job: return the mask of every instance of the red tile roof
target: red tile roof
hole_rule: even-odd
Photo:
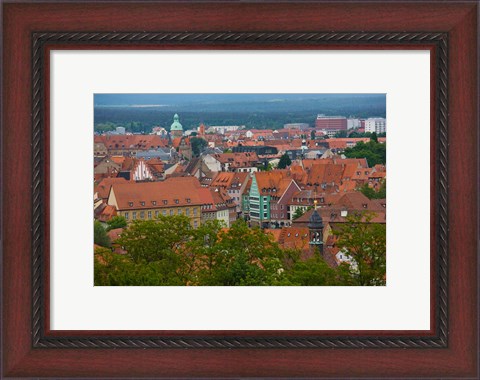
[[[94,192],[98,192],[98,196],[103,199],[107,199],[112,185],[115,184],[127,183],[127,181],[123,178],[103,178],[94,189]]]
[[[161,147],[165,147],[164,141],[160,137],[156,135],[98,135],[94,137],[94,143],[103,143],[107,149],[116,150],[125,150],[129,149],[134,150],[144,150],[155,149]]]
[[[170,178],[162,182],[129,183],[125,184],[114,184],[112,187],[119,210],[125,211],[131,209],[152,209],[156,208],[202,205],[198,192],[201,187],[200,183],[196,177],[180,177],[178,178]]]

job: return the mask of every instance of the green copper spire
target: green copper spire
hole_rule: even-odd
[[[178,114],[175,114],[174,117],[174,121],[171,126],[170,131],[183,131],[183,128],[179,121],[179,117]]]

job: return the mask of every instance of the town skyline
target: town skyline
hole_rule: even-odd
[[[295,119],[272,129],[272,120],[266,119],[264,128],[230,124],[205,125],[199,113],[192,112],[194,124],[186,126],[181,112],[168,112],[169,121],[148,126],[132,119],[124,124],[109,122],[94,134],[94,223],[95,285],[209,285],[224,286],[247,285],[348,285],[373,286],[386,284],[386,161],[387,119],[379,117],[351,117],[316,113],[311,123]],[[138,125],[144,129],[135,132]]]
[[[313,125],[318,114],[329,116],[340,116],[353,118],[386,117],[386,94],[380,94],[96,94],[94,100],[95,105],[94,120],[95,131],[104,132],[116,126],[125,127],[127,131],[134,133],[149,133],[152,127],[159,126],[167,129],[175,112],[180,115],[185,129],[192,129],[202,123],[208,126],[217,125],[243,125],[247,128],[262,129],[281,129],[285,123],[305,123]]]

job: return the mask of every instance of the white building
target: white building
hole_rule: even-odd
[[[365,122],[365,132],[369,132],[372,133],[374,132],[378,134],[381,133],[385,133],[386,131],[386,119],[382,118],[368,118]]]
[[[224,134],[227,132],[238,131],[236,130],[241,129],[244,127],[242,126],[211,126],[205,131],[208,133],[217,133]]]
[[[359,127],[361,126],[360,119],[353,118],[349,118],[348,120],[347,118],[347,128],[348,130],[353,129],[361,128]]]

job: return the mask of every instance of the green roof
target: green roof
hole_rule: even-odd
[[[171,126],[170,131],[183,131],[183,128],[179,121],[179,117],[178,114],[175,114],[174,117],[174,121]]]

